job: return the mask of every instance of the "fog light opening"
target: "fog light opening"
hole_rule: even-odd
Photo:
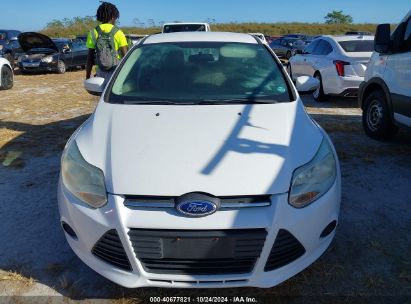
[[[77,239],[77,236],[75,232],[67,223],[63,221],[61,224],[64,231],[73,238],[76,239]]]
[[[322,238],[323,238],[331,234],[335,229],[337,225],[337,221],[335,220],[333,221],[327,225],[323,231],[322,232],[320,236]]]

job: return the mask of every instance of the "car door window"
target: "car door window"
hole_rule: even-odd
[[[324,40],[320,39],[317,45],[314,49],[312,53],[314,55],[322,55],[323,47],[323,41]]]
[[[411,51],[411,19],[409,19],[406,28],[404,36],[404,51]]]
[[[333,51],[332,46],[327,41],[323,40],[321,40],[316,48],[315,47],[314,54],[319,55],[327,55]]]
[[[309,44],[304,50],[304,53],[307,54],[312,54],[314,50],[317,46],[319,42],[319,40],[315,40]]]

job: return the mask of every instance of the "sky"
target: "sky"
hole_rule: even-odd
[[[156,23],[177,21],[198,22],[215,19],[217,23],[234,22],[324,22],[324,15],[334,10],[342,10],[353,17],[355,23],[398,23],[411,8],[411,0],[392,0],[388,1],[370,0],[240,0],[204,0],[200,1],[190,0],[111,0],[120,10],[120,26],[134,26],[138,20],[147,24],[149,19],[153,19]],[[11,5],[1,5],[0,20],[0,29],[15,29],[23,31],[37,31],[43,29],[50,20],[57,19],[90,16],[95,16],[99,0],[66,0],[62,1],[50,0],[35,1],[31,0],[19,0]]]

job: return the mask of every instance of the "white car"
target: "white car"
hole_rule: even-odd
[[[93,114],[70,138],[63,152],[58,193],[60,218],[68,243],[76,254],[95,271],[120,285],[132,288],[141,286],[209,288],[241,286],[271,287],[278,284],[303,270],[320,257],[330,244],[334,236],[339,214],[341,190],[339,162],[329,137],[307,114],[297,91],[274,53],[250,35],[218,32],[155,34],[132,48],[116,70],[102,94],[104,79],[92,78],[85,82],[86,90],[102,96]],[[319,82],[311,77],[300,77],[295,83],[300,91],[314,90]]]
[[[372,138],[382,140],[391,138],[396,132],[399,126],[411,128],[411,10],[400,23],[390,37],[390,24],[382,24],[377,27],[376,44],[376,51],[373,55],[367,69],[364,81],[360,86],[359,101],[360,108],[363,110],[362,120],[364,129],[367,135]]]
[[[357,97],[359,86],[364,79],[365,70],[373,51],[373,36],[347,36],[322,36],[314,40],[305,48],[303,52],[298,53],[290,59],[288,67],[288,72],[293,79],[303,75],[313,76],[319,80],[321,85],[313,94],[315,101],[321,101],[326,99],[327,95],[335,95],[345,97]]]
[[[7,59],[3,58],[0,58],[0,89],[5,90],[10,89],[13,87],[14,81],[14,76],[12,68],[10,63]]]

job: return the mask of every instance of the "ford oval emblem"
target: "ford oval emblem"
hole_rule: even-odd
[[[212,214],[217,211],[217,206],[215,203],[205,200],[184,200],[177,205],[177,210],[183,214],[193,217],[199,217],[208,215]]]

